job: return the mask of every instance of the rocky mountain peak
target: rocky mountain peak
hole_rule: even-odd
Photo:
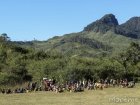
[[[126,23],[122,24],[122,26],[128,26],[126,27],[132,30],[140,30],[140,17],[133,17],[129,19]]]
[[[116,29],[116,33],[119,34],[129,37],[134,38],[140,38],[140,17],[133,17],[131,18],[126,22],[123,24],[119,25]]]
[[[111,26],[115,26],[118,25],[118,22],[115,16],[116,15],[111,14],[107,14],[101,18],[100,21],[106,24]]]
[[[88,25],[86,25],[88,26],[84,28],[84,31],[89,31],[100,32],[104,33],[115,28],[118,24],[118,22],[115,16],[116,15],[111,14],[107,14],[105,15],[100,19]]]

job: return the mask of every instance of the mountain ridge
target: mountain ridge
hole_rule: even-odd
[[[108,31],[112,31],[116,34],[119,34],[127,37],[136,38],[140,38],[140,17],[133,17],[129,19],[129,20],[122,24],[119,24],[117,19],[116,19],[115,15],[111,14],[108,14],[104,15],[101,19],[97,20],[94,22],[93,22],[85,27],[83,31],[87,31],[90,32],[88,31],[100,32],[104,34]]]
[[[116,19],[115,15],[111,14],[107,14],[100,19],[94,22],[93,22],[85,27],[83,31],[75,33],[66,34],[62,36],[55,36],[46,41],[33,41],[26,43],[17,43],[20,44],[22,46],[27,47],[31,47],[37,49],[35,50],[53,51],[57,51],[63,53],[64,55],[75,56],[88,56],[92,57],[99,56],[110,56],[115,55],[119,53],[128,47],[131,42],[135,42],[140,43],[139,36],[140,32],[138,31],[140,30],[139,25],[139,21],[140,17],[134,17],[130,19],[125,23],[121,24],[119,24],[117,19]],[[133,26],[130,25],[133,24]]]

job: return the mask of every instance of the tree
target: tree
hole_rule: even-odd
[[[139,44],[132,42],[129,48],[124,52],[119,55],[118,60],[124,67],[125,69],[124,74],[124,78],[132,79],[131,78],[133,77],[133,79],[137,69],[137,65],[140,61],[140,48]]]
[[[98,65],[97,70],[97,74],[98,74],[100,78],[104,79],[109,78],[121,78],[123,73],[122,74],[123,70],[124,70],[122,65],[116,60],[111,58],[111,59],[104,58],[104,59],[100,61],[100,65]]]
[[[0,35],[0,39],[4,41],[10,41],[10,37],[7,37],[9,36],[5,33],[3,33]]]

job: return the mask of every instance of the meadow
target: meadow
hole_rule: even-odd
[[[36,92],[19,94],[0,94],[0,105],[140,105],[140,84],[138,87],[138,85],[134,88],[108,88],[101,90],[86,90],[83,92],[72,93],[66,92],[61,93],[49,92],[43,92],[45,91],[40,92]]]

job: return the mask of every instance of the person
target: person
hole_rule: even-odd
[[[106,78],[104,81],[104,88],[108,88],[108,82]]]
[[[113,79],[113,86],[114,88],[116,84],[116,80],[114,79]]]
[[[5,94],[5,89],[2,89],[1,93],[2,91],[2,94]]]
[[[6,93],[7,94],[11,94],[12,93],[11,89],[8,89]]]

